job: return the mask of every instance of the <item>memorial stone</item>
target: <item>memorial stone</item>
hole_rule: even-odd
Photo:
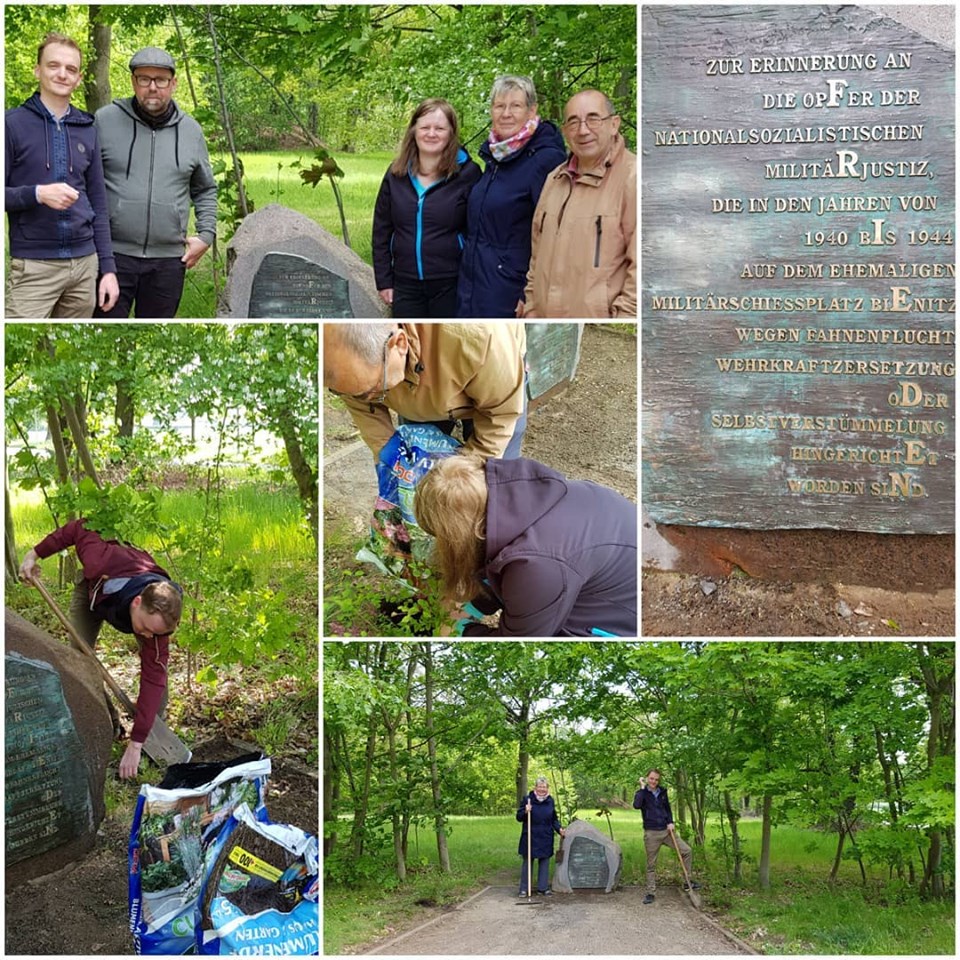
[[[643,7],[643,487],[645,508],[655,523],[752,528],[822,528],[883,533],[950,533],[954,530],[955,434],[955,148],[954,52],[875,9],[851,6],[648,6]]]
[[[596,889],[610,894],[618,884],[622,863],[622,853],[619,845],[591,824],[581,820],[574,820],[566,827],[563,842],[564,855],[555,867],[552,887],[555,892],[571,893],[578,889]]]
[[[7,888],[57,870],[88,852],[96,841],[96,831],[105,814],[103,787],[112,744],[112,725],[106,708],[102,680],[94,663],[78,651],[74,651],[8,610],[5,619],[5,859]]]
[[[531,400],[538,399],[549,391],[572,380],[579,362],[583,323],[559,323],[527,322],[525,326],[527,350],[528,382],[528,395]]]
[[[372,268],[348,247],[310,218],[277,204],[271,204],[245,217],[228,246],[228,278],[220,315],[238,318],[381,318],[387,309],[377,294]]]

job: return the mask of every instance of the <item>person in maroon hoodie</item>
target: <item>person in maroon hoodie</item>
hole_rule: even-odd
[[[80,636],[91,648],[95,648],[101,625],[105,620],[120,632],[136,635],[140,658],[140,685],[130,742],[121,760],[119,771],[121,778],[133,778],[138,771],[143,745],[166,698],[170,636],[179,624],[182,606],[182,590],[147,552],[115,540],[105,540],[95,531],[87,529],[83,520],[74,520],[56,530],[27,552],[19,570],[23,580],[39,579],[39,561],[73,545],[83,570],[70,604],[69,617]]]
[[[463,604],[468,617],[458,621],[456,633],[465,636],[637,636],[637,507],[614,491],[596,483],[571,480],[543,464],[524,458],[482,460],[474,456],[458,455],[440,461],[417,485],[414,510],[420,527],[435,538],[435,555],[448,600]],[[491,628],[477,618],[500,610],[499,625]]]

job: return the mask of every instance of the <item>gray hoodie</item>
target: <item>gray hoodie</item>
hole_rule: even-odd
[[[131,104],[133,98],[121,98],[96,112],[95,121],[99,133],[114,252],[142,258],[181,257],[184,252],[191,202],[195,208],[195,234],[211,245],[216,233],[217,191],[202,130],[198,123],[176,106],[169,121],[161,127],[152,129],[137,117]]]

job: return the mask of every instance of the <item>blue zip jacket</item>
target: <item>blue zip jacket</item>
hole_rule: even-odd
[[[403,176],[396,176],[388,170],[383,179],[374,210],[372,245],[376,286],[378,290],[393,288],[396,280],[409,281],[450,279],[457,278],[467,219],[467,199],[471,189],[481,176],[480,168],[461,147],[458,154],[459,169],[456,175],[437,182],[423,189],[410,172]]]
[[[594,482],[571,480],[539,462],[523,458],[507,460],[491,458],[485,464],[488,498],[486,514],[485,564],[481,573],[502,607],[499,624],[495,629],[478,622],[464,625],[463,636],[495,635],[523,637],[591,636],[637,636],[637,506],[618,493]]]
[[[38,91],[19,107],[5,112],[5,207],[9,223],[9,250],[11,257],[27,259],[65,259],[82,257],[97,252],[100,273],[116,273],[116,266],[112,248],[99,141],[92,116],[72,106],[63,119],[55,120],[43,104]],[[66,182],[80,193],[79,199],[66,210],[58,211],[39,203],[36,196],[36,186]]]
[[[555,806],[554,799],[549,793],[543,801],[538,800],[534,791],[530,791],[528,798],[531,804],[531,812],[530,816],[532,832],[531,843],[531,853],[533,859],[544,859],[554,856],[553,839],[554,833],[560,834],[561,825]],[[523,824],[519,843],[518,852],[525,859],[527,852],[527,828],[526,799],[517,811],[516,819]]]
[[[645,787],[637,791],[633,803],[633,808],[641,810],[644,830],[664,830],[668,825],[674,822],[666,788],[661,786],[657,795]]]
[[[532,219],[545,179],[566,157],[563,139],[557,128],[548,121],[541,120],[534,134],[522,150],[502,161],[497,161],[491,154],[488,141],[479,149],[486,166],[483,175],[470,193],[467,211],[467,238],[461,262],[458,289],[457,316],[463,318],[514,317],[517,302],[522,299],[530,260]]]

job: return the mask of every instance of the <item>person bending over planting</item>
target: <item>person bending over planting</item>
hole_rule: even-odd
[[[133,778],[138,772],[143,745],[167,699],[167,668],[170,638],[180,622],[182,606],[182,589],[148,553],[116,540],[105,540],[95,531],[87,529],[83,520],[74,520],[56,530],[27,552],[20,567],[20,577],[27,581],[40,579],[39,561],[73,545],[82,568],[75,585],[68,616],[81,638],[91,649],[95,649],[102,622],[107,621],[118,631],[136,636],[140,657],[140,682],[133,728],[119,767],[120,778]],[[116,733],[122,734],[115,711],[108,700]]]
[[[468,617],[457,622],[456,633],[466,636],[495,635],[529,637],[572,636],[637,636],[637,507],[616,492],[593,482],[570,480],[549,467],[530,459],[500,460],[458,454],[439,462],[419,483],[414,500],[418,524],[435,539],[436,560],[449,599],[463,604]],[[500,609],[499,626],[491,628],[476,619]]]

